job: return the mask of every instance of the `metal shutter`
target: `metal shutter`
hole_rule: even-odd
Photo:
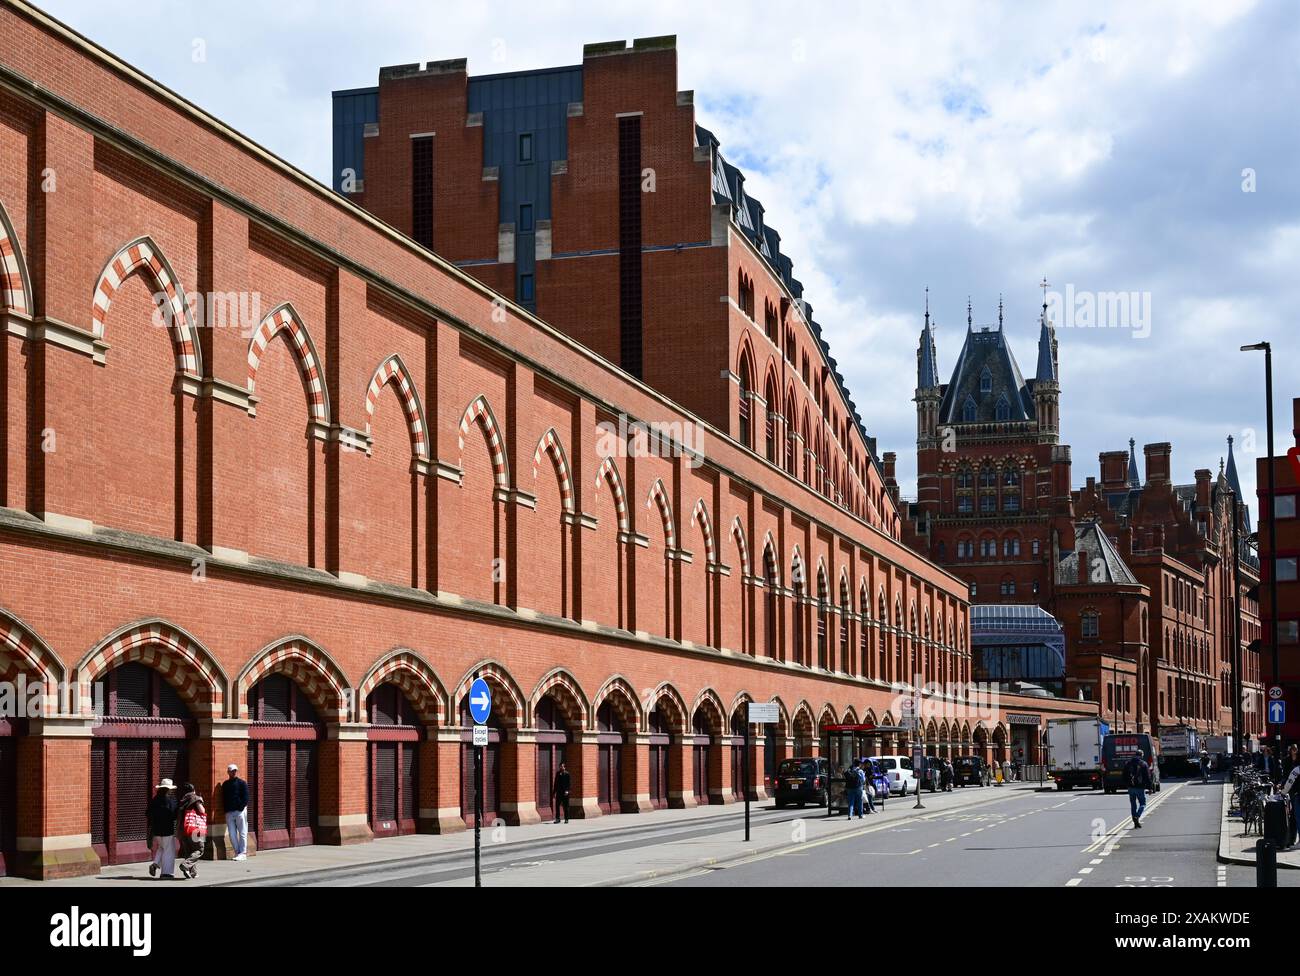
[[[666,784],[662,784],[661,778],[660,751],[663,747],[651,745],[649,751],[649,767],[650,795],[652,802],[657,804],[660,800],[661,792]]]
[[[494,819],[498,809],[499,790],[500,748],[499,743],[492,743],[484,749],[484,809],[485,817],[489,823]]]
[[[92,844],[105,845],[107,840],[108,778],[108,742],[104,740],[95,740],[91,742],[90,784],[91,826]]]
[[[178,786],[188,780],[188,759],[186,743],[178,740],[159,742],[159,780],[166,778],[172,779]]]
[[[17,759],[16,740],[11,737],[0,737],[0,852],[13,851],[16,846],[17,828],[16,824],[17,806]]]
[[[268,742],[262,745],[263,759],[262,792],[263,796],[262,825],[265,830],[286,830],[288,826],[289,770],[289,744],[282,742]]]
[[[401,813],[404,820],[413,821],[417,820],[419,807],[417,762],[418,756],[418,743],[403,743],[400,748],[400,772],[402,791],[402,808]]]
[[[603,811],[608,812],[610,803],[609,781],[610,777],[610,747],[606,745],[598,745],[598,771],[597,775],[598,789],[598,804]]]
[[[554,746],[542,744],[537,746],[536,798],[539,812],[544,815],[551,815],[553,799],[552,793],[555,771],[553,764]]]
[[[614,744],[608,747],[610,756],[609,763],[609,784],[608,788],[610,808],[610,812],[616,813],[621,812],[622,758],[622,745]]]
[[[375,777],[376,819],[380,822],[390,822],[397,819],[397,743],[375,743]]]
[[[248,787],[249,799],[247,809],[247,818],[248,830],[250,834],[255,834],[257,829],[258,765],[258,748],[256,743],[250,742],[247,749],[245,776]]]
[[[291,697],[294,687],[290,679],[282,675],[272,675],[262,680],[256,688],[261,700],[261,713],[254,718],[262,721],[279,722],[286,722],[291,720]]]
[[[172,686],[165,679],[159,679],[159,717],[185,720],[190,718],[189,709]]]
[[[117,808],[116,813],[116,837],[119,845],[126,842],[142,842],[147,840],[147,806],[152,794],[150,751],[150,743],[145,740],[117,740],[116,785]]]
[[[317,757],[316,744],[311,742],[297,742],[296,747],[296,793],[295,828],[314,828],[316,821]]]

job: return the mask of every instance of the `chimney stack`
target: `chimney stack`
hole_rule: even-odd
[[[1124,488],[1127,483],[1128,469],[1128,453],[1124,451],[1111,451],[1099,454],[1099,459],[1101,475],[1101,482],[1104,490],[1114,490]]]
[[[1144,445],[1146,485],[1165,484],[1170,483],[1171,459],[1172,444],[1166,442],[1162,442]]]
[[[1207,469],[1199,469],[1195,472],[1196,486],[1196,498],[1197,512],[1202,513],[1208,511],[1210,504],[1211,482],[1211,471]]]
[[[1297,447],[1300,447],[1300,397],[1293,398],[1293,433],[1295,441]]]

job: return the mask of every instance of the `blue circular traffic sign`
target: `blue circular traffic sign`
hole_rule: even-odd
[[[491,693],[488,683],[482,678],[477,678],[471,686],[468,699],[470,714],[475,723],[484,725],[491,713]]]

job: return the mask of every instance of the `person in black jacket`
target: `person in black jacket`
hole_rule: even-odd
[[[247,836],[247,808],[249,797],[248,785],[238,774],[238,766],[232,762],[228,767],[228,778],[222,785],[222,807],[225,812],[228,848],[234,853],[233,860],[242,861],[246,859]]]
[[[1141,819],[1146,807],[1146,791],[1153,785],[1150,770],[1142,755],[1138,753],[1132,756],[1124,767],[1124,776],[1130,799],[1131,812],[1134,828],[1141,828]]]
[[[157,876],[160,870],[163,878],[173,878],[176,852],[177,848],[175,834],[178,803],[174,793],[174,785],[171,779],[165,778],[158,784],[155,794],[148,804],[147,815],[152,856],[148,869],[150,876]]]
[[[556,775],[553,788],[553,794],[555,809],[555,816],[554,823],[561,823],[561,808],[563,811],[563,822],[567,824],[569,820],[569,805],[571,785],[571,776],[565,764],[561,763]]]

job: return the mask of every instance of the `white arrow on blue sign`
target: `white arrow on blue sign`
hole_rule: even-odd
[[[491,712],[491,694],[489,684],[482,678],[477,678],[473,683],[470,690],[468,699],[471,718],[478,724],[485,724]]]
[[[1286,705],[1285,701],[1270,701],[1268,704],[1268,718],[1269,724],[1285,724]]]

